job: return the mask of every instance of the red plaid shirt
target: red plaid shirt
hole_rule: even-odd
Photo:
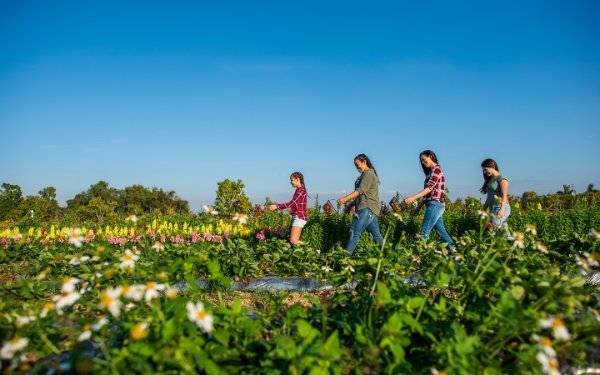
[[[278,207],[280,209],[290,208],[291,215],[296,216],[302,220],[307,220],[306,208],[307,204],[307,191],[302,187],[297,188],[291,201],[284,203],[279,204]]]
[[[431,200],[436,201],[440,203],[445,204],[444,199],[445,191],[445,178],[443,173],[440,167],[436,165],[430,172],[425,179],[424,188],[430,188],[431,192],[424,197],[423,199],[427,201]]]

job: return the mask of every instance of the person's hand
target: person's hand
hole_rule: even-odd
[[[340,197],[337,201],[338,204],[341,205],[345,202],[344,198],[342,197],[341,199]]]
[[[273,210],[277,209],[277,205],[276,204],[272,204],[268,206],[268,210],[271,211],[275,211]]]
[[[404,199],[404,203],[409,204],[410,204],[414,201],[416,200],[412,197],[408,197]]]
[[[496,216],[499,218],[502,218],[504,215],[505,210],[504,208],[499,208],[501,209],[497,212]]]

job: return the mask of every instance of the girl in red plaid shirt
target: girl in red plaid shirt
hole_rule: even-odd
[[[267,207],[271,211],[278,209],[283,209],[290,208],[290,212],[292,216],[292,220],[290,226],[290,242],[293,246],[304,244],[299,239],[303,228],[307,222],[307,216],[306,212],[307,200],[308,195],[306,190],[302,173],[298,172],[293,172],[290,177],[290,182],[292,186],[296,188],[296,190],[291,201],[279,204],[272,204]]]
[[[423,239],[427,239],[432,229],[434,229],[444,241],[448,243],[448,246],[452,251],[455,247],[454,242],[448,234],[444,226],[442,216],[445,210],[445,204],[444,200],[445,192],[445,177],[438,163],[437,157],[433,151],[429,150],[424,150],[419,156],[421,165],[425,175],[424,189],[420,192],[403,200],[405,203],[409,204],[420,198],[423,198],[415,210],[413,210],[413,215],[419,211],[424,204],[426,209],[420,233]]]

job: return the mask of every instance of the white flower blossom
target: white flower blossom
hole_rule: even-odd
[[[69,306],[73,305],[82,295],[76,291],[72,292],[68,293],[63,292],[61,295],[57,295],[52,298],[53,302],[55,302],[55,309],[58,315],[62,315],[62,309]]]
[[[236,213],[233,218],[233,220],[238,222],[240,224],[246,224],[247,220],[248,220],[248,216],[244,214]]]
[[[207,333],[213,330],[213,317],[205,310],[202,302],[193,303],[191,301],[186,304],[186,306],[188,313],[188,319],[196,324],[203,332]]]
[[[120,269],[131,268],[131,269],[135,268],[135,262],[139,259],[139,255],[134,254],[130,249],[126,249],[123,256],[118,259],[121,260]]]
[[[145,302],[146,300],[147,304],[149,302],[153,299],[159,296],[160,292],[160,291],[164,291],[167,287],[163,284],[158,283],[151,281],[146,284]]]
[[[540,326],[545,329],[552,328],[553,332],[553,336],[558,340],[566,341],[570,340],[570,336],[569,332],[564,323],[560,318],[555,318],[549,317],[551,318],[540,320]]]
[[[68,236],[68,243],[73,245],[78,248],[82,246],[84,238],[81,234],[81,229],[79,228],[75,228],[71,229],[67,229],[65,232]]]
[[[73,256],[69,262],[70,265],[78,265],[85,262],[91,258],[88,256],[73,255]]]
[[[115,317],[119,317],[122,304],[120,297],[122,293],[122,287],[117,287],[115,288],[109,288],[101,293],[100,307],[108,310]]]
[[[0,359],[12,359],[16,353],[21,350],[27,346],[29,341],[27,338],[23,338],[16,336],[9,341],[4,342],[3,346],[0,350]]]

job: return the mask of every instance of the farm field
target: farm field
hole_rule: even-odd
[[[385,244],[375,246],[365,232],[353,257],[344,251],[351,215],[312,211],[301,238],[307,245],[292,249],[286,241],[290,215],[260,212],[235,220],[207,213],[196,216],[132,216],[95,222],[20,223],[0,229],[0,332],[2,373],[177,373],[354,374],[403,373],[438,374],[571,373],[599,367],[598,336],[600,332],[600,297],[598,287],[587,281],[599,268],[600,207],[584,203],[568,208],[515,208],[509,222],[515,240],[489,234],[485,228],[489,217],[474,204],[450,207],[443,217],[449,232],[457,242],[457,252],[450,252],[434,235],[428,243],[417,238],[421,220],[387,210],[379,217]],[[303,277],[326,283],[332,288],[310,291],[232,291],[231,282],[245,283],[260,277]]]

